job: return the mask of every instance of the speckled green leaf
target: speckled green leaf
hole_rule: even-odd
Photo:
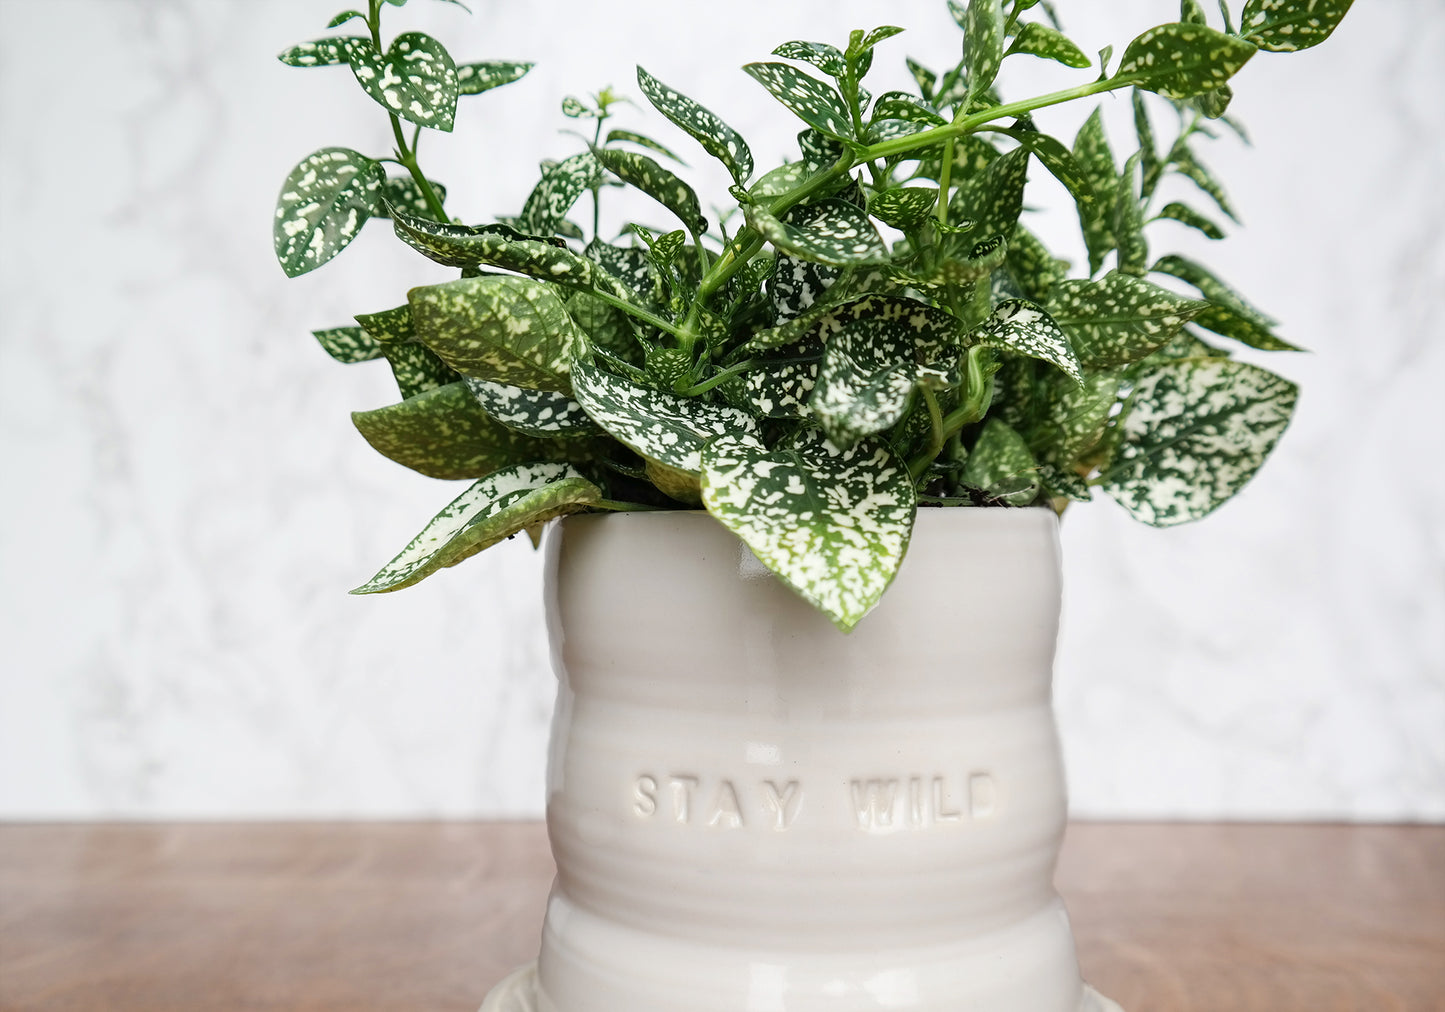
[[[327,28],[334,28],[353,20],[365,20],[366,15],[359,11],[353,10],[341,11],[327,23]]]
[[[920,93],[926,101],[932,101],[934,88],[937,82],[937,75],[933,72],[910,58],[905,61],[908,69],[919,89]]]
[[[1140,162],[1142,175],[1141,194],[1148,199],[1153,193],[1164,167],[1159,157],[1152,126],[1144,96],[1143,90],[1135,88],[1130,91],[1136,136],[1139,144]]]
[[[764,173],[748,191],[749,195],[755,200],[760,200],[781,195],[801,185],[814,171],[804,162],[790,162]]]
[[[401,397],[405,399],[458,381],[462,378],[434,353],[415,341],[382,344],[382,350],[391,367]]]
[[[1251,42],[1263,49],[1274,52],[1291,52],[1310,48],[1323,42],[1335,29],[1349,10],[1354,0],[1248,0],[1241,15],[1240,33]]]
[[[936,289],[969,285],[992,274],[1006,260],[1008,245],[1002,236],[995,235],[970,247],[958,254],[948,254],[923,273],[915,273],[894,269],[890,273],[899,283],[921,289]]]
[[[596,118],[600,115],[599,111],[589,106],[574,96],[565,96],[561,104],[561,110],[564,115],[570,118]]]
[[[1005,20],[1000,0],[969,0],[965,9],[961,0],[949,0],[949,8],[955,20],[964,30],[963,60],[966,68],[968,89],[971,95],[979,95],[992,83],[998,72],[1003,54]]]
[[[1298,351],[1302,349],[1275,336],[1272,330],[1275,321],[1248,303],[1234,290],[1197,262],[1175,255],[1160,257],[1151,270],[1178,278],[1198,288],[1205,299],[1213,304],[1196,315],[1193,322],[1199,326],[1262,350],[1275,351]]]
[[[364,223],[379,210],[385,175],[377,162],[349,148],[325,148],[306,157],[290,172],[278,195],[273,232],[274,248],[280,264],[287,275],[293,278],[322,266],[353,240]]]
[[[528,463],[511,466],[478,480],[437,515],[397,556],[366,583],[352,591],[353,595],[394,591],[412,585],[443,568],[453,566],[480,551],[530,527],[562,515],[583,510],[602,499],[601,490],[572,467],[562,463]]]
[[[752,204],[744,208],[748,224],[778,249],[805,259],[837,266],[859,263],[881,262],[887,259],[888,249],[865,212],[845,201],[831,198],[793,209],[787,222],[774,217],[762,205]]]
[[[633,297],[626,286],[591,261],[569,250],[562,241],[530,236],[506,225],[461,226],[431,221],[397,211],[392,216],[398,236],[434,262],[453,267],[493,266],[543,279],[602,290],[621,298]]]
[[[1053,498],[1061,498],[1078,502],[1087,502],[1092,500],[1092,490],[1087,481],[1077,473],[1048,462],[1039,461],[1036,469],[1043,491]]]
[[[621,247],[594,239],[584,250],[588,259],[598,264],[607,275],[615,279],[625,290],[635,292],[630,300],[657,305],[655,297],[660,278],[645,249],[634,247]]]
[[[1258,51],[1252,43],[1199,25],[1169,23],[1150,29],[1128,44],[1113,80],[1128,80],[1140,87],[1172,98],[1183,99],[1213,90],[1225,84]]]
[[[821,172],[833,166],[845,154],[846,148],[842,141],[810,127],[798,133],[797,138],[803,166],[809,174]]]
[[[433,213],[419,185],[409,176],[389,177],[383,187],[384,200],[374,216],[385,220],[391,216],[387,205],[398,207],[407,213],[420,217],[431,218]],[[434,180],[428,181],[440,201],[445,201],[446,188]]]
[[[518,81],[534,68],[534,64],[529,62],[485,61],[455,67],[459,95],[476,95]]]
[[[296,67],[334,66],[348,63],[348,53],[351,48],[361,45],[370,46],[370,41],[362,36],[325,38],[298,44],[278,54],[278,59],[286,65]]]
[[[841,139],[852,137],[852,124],[848,109],[842,98],[834,88],[786,64],[760,62],[744,65],[743,70],[765,87],[770,93],[805,122],[825,135]]]
[[[1181,0],[1179,21],[1186,24],[1207,25],[1207,17],[1199,0]]]
[[[355,364],[376,359],[382,357],[382,346],[358,325],[312,331],[313,335],[332,358],[344,364]]]
[[[771,55],[808,63],[832,77],[841,79],[847,71],[843,53],[834,46],[824,43],[800,41],[791,41],[782,44],[773,50]]]
[[[1198,109],[1203,115],[1211,119],[1221,119],[1225,114],[1233,98],[1233,89],[1227,84],[1220,87],[1200,94],[1188,100],[1186,104],[1191,107]]]
[[[855,31],[850,38],[848,53],[855,59],[871,54],[872,50],[881,42],[904,32],[902,27],[890,25],[884,25],[872,29],[858,37],[860,33]],[[859,69],[860,79],[866,71]]]
[[[974,223],[973,235],[981,236],[1002,235],[1007,239],[1011,236],[1022,211],[1029,155],[1026,148],[1018,148],[992,161],[982,173],[968,178],[958,187],[949,203],[955,219],[966,218]]]
[[[689,230],[700,233],[706,230],[707,223],[702,214],[697,194],[690,186],[649,156],[629,151],[602,148],[593,150],[594,156],[604,167],[622,180],[652,197],[677,216]]]
[[[1180,144],[1170,156],[1170,166],[1189,179],[1204,192],[1211,197],[1222,212],[1232,220],[1238,222],[1224,189],[1208,170],[1187,147]]]
[[[944,126],[948,121],[914,95],[900,91],[890,91],[879,96],[873,104],[871,114],[874,121],[891,118],[907,120],[931,126]]]
[[[1118,401],[1122,380],[1122,372],[1102,370],[1086,374],[1082,384],[1069,382],[1061,377],[1036,387],[1037,402],[1036,419],[1029,427],[1026,438],[1036,457],[1069,468],[1094,450],[1104,436],[1110,415]]]
[[[568,395],[544,390],[538,390],[474,378],[465,378],[466,386],[489,416],[514,431],[527,435],[542,437],[565,435],[595,435],[601,433],[580,404]]]
[[[1157,214],[1156,219],[1168,219],[1177,221],[1199,231],[1209,238],[1217,240],[1223,238],[1225,234],[1221,227],[1203,215],[1184,204],[1176,202],[1170,202]]]
[[[935,188],[907,187],[895,187],[876,194],[869,200],[869,213],[891,226],[906,231],[915,228],[930,218],[935,211],[940,192]]]
[[[542,178],[527,199],[520,216],[522,229],[537,235],[552,235],[581,195],[601,180],[601,169],[592,152],[580,152],[545,169]]]
[[[1116,188],[1111,225],[1117,249],[1117,268],[1124,273],[1141,276],[1148,271],[1148,244],[1144,232],[1144,219],[1136,182],[1141,155],[1136,151],[1127,161]]]
[[[863,137],[866,144],[874,144],[923,132],[930,128],[926,123],[916,120],[885,118],[872,120],[865,128]]]
[[[667,147],[647,136],[629,130],[615,129],[609,132],[605,140],[605,144],[610,145],[620,142],[630,143],[656,152],[680,164],[686,164],[681,158]]]
[[[415,336],[409,305],[403,305],[392,309],[370,314],[358,314],[355,319],[371,338],[383,344],[413,341]]]
[[[1091,61],[1078,46],[1058,31],[1041,23],[1031,22],[1023,25],[1005,55],[1023,53],[1059,62],[1071,68],[1082,69],[1091,67]]]
[[[913,300],[872,296],[841,306],[821,321],[819,329],[824,339],[824,352],[814,389],[808,403],[809,410],[835,445],[848,449],[867,436],[884,431],[900,420],[919,375],[919,367],[934,362],[953,341],[958,320],[949,314]]]
[[[1023,296],[1037,303],[1043,303],[1056,283],[1067,277],[1069,266],[1067,261],[1056,259],[1036,236],[1020,224],[1016,229],[1012,240],[1008,245],[1006,261],[1007,269]]]
[[[572,377],[575,396],[598,425],[640,455],[693,475],[700,471],[702,449],[707,440],[729,433],[740,438],[756,438],[757,426],[753,418],[742,411],[645,387],[606,372],[581,359],[573,365]]]
[[[451,58],[441,43],[427,35],[417,32],[406,32],[397,36],[384,56],[366,39],[348,46],[346,53],[356,79],[375,101],[390,112],[418,125],[448,132],[452,129],[459,90],[457,71]]]
[[[829,288],[841,275],[840,268],[803,259],[780,252],[776,258],[777,268],[768,282],[767,289],[775,310],[777,321],[784,321],[798,317],[819,303]]]
[[[669,272],[685,245],[687,236],[683,230],[679,229],[657,237],[651,241],[649,253],[651,261],[658,270],[664,272]]]
[[[1092,174],[1086,171],[1067,146],[1056,138],[1040,132],[1015,130],[1008,132],[1034,155],[1070,192],[1078,204],[1092,206],[1096,199]],[[1108,193],[1096,196],[1108,198]]]
[[[566,295],[565,304],[569,314],[594,347],[633,365],[641,363],[641,349],[630,316],[586,292],[575,291]]]
[[[1078,384],[1082,382],[1081,366],[1068,338],[1051,316],[1040,307],[1026,300],[1014,299],[1000,303],[985,323],[973,333],[974,338],[981,343],[1052,363],[1057,366]]]
[[[1161,528],[1201,518],[1232,497],[1255,475],[1289,423],[1297,397],[1296,385],[1255,366],[1220,358],[1186,359],[1162,364],[1137,380],[1128,405],[1117,423],[1118,441],[1113,458],[1102,476],[1102,487],[1137,519]]]
[[[1117,193],[1119,174],[1103,125],[1101,107],[1097,107],[1076,136],[1073,149],[1075,160],[1089,180],[1092,192],[1105,195],[1107,200],[1098,202],[1098,206],[1078,205],[1080,223],[1090,262],[1090,275],[1098,272],[1106,255],[1115,246],[1110,219],[1108,197]]]
[[[895,575],[908,546],[917,505],[907,467],[880,443],[867,441],[845,451],[831,444],[821,432],[809,431],[793,447],[771,450],[727,435],[710,443],[703,454],[702,490],[705,507],[750,547],[759,560],[845,632],[853,628],[880,598]]]
[[[1066,280],[1054,286],[1047,305],[1048,312],[1068,336],[1078,358],[1086,369],[1109,368],[1139,360],[1171,338],[1182,326],[1205,308],[1208,303],[1184,298],[1142,279],[1115,271],[1096,281]]]
[[[1026,506],[1036,498],[1041,485],[1036,462],[1023,438],[1011,427],[999,419],[991,418],[986,424],[975,445],[969,454],[962,479],[964,483],[1015,506]]]
[[[583,336],[567,312],[557,288],[530,279],[504,276],[484,276],[413,289],[408,295],[417,337],[460,374],[534,389],[567,392],[570,387],[568,375],[575,349],[579,347]]]
[[[1192,322],[1196,325],[1216,333],[1239,341],[1251,347],[1267,351],[1299,351],[1304,350],[1276,336],[1268,325],[1262,324],[1254,314],[1247,314],[1222,305],[1210,305],[1196,316]]]
[[[799,328],[785,348],[772,355],[756,354],[757,367],[741,374],[720,387],[719,391],[730,405],[762,418],[803,418],[808,412],[807,403],[815,387],[824,351],[823,337],[815,326]]]
[[[1255,320],[1266,328],[1277,322],[1248,303],[1232,288],[1199,263],[1180,255],[1166,255],[1156,261],[1150,270],[1180,279],[1197,288],[1206,300],[1236,311],[1241,315]]]
[[[374,449],[392,460],[428,476],[441,479],[477,478],[518,462],[533,460],[562,461],[586,457],[589,443],[580,440],[538,439],[517,433],[489,417],[461,381],[408,398],[402,402],[371,411],[352,413],[353,423]]]
[[[737,185],[744,185],[753,172],[753,157],[748,147],[739,134],[710,111],[656,79],[639,66],[637,70],[637,78],[640,89],[649,102],[668,119],[693,137],[712,155],[722,161],[728,169]]]

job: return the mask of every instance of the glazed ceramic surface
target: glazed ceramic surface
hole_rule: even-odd
[[[874,612],[846,636],[770,575],[732,534],[701,512],[572,517],[553,527],[547,547],[549,627],[560,688],[549,766],[548,828],[558,869],[530,1000],[542,1012],[855,1012],[880,1009],[956,1012],[1070,1012],[1091,1006],[1078,972],[1068,920],[1051,880],[1066,818],[1063,772],[1050,703],[1051,672],[1060,606],[1057,520],[1039,509],[923,509],[899,577]]]

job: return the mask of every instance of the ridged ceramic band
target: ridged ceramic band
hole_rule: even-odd
[[[923,509],[904,566],[880,606],[847,637],[770,575],[738,540],[704,513],[691,512],[571,517],[553,528],[547,546],[549,627],[560,688],[549,767],[548,827],[558,867],[538,964],[536,1003],[540,1012],[857,1012],[883,1007],[931,1012],[1075,1012],[1084,1000],[1068,922],[1050,881],[1066,818],[1063,776],[1049,698],[1060,602],[1057,520],[1045,509]]]

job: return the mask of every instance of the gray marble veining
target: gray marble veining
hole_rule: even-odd
[[[297,282],[284,279],[270,253],[271,205],[281,178],[310,149],[338,143],[381,154],[389,142],[384,119],[341,70],[296,72],[273,61],[283,46],[317,35],[337,5],[314,0],[67,0],[2,2],[0,9],[0,468],[0,817],[513,815],[539,812],[550,694],[537,558],[524,541],[508,543],[408,592],[372,600],[346,596],[456,492],[375,456],[351,428],[346,414],[390,400],[386,370],[330,363],[306,332],[402,302],[407,286],[448,277],[372,225],[336,263]],[[1261,56],[1239,77],[1236,109],[1257,137],[1253,150],[1223,140],[1207,151],[1250,227],[1210,254],[1222,274],[1256,296],[1312,354],[1270,360],[1305,388],[1297,420],[1272,464],[1241,498],[1201,525],[1161,532],[1139,527],[1106,501],[1069,512],[1064,527],[1068,590],[1056,689],[1076,813],[1109,816],[1445,818],[1445,481],[1441,475],[1445,354],[1445,131],[1437,96],[1445,93],[1445,7],[1422,0],[1359,7],[1326,47],[1292,57]],[[788,37],[832,37],[879,19],[876,3],[835,3],[812,25],[803,6],[736,2],[726,14],[657,0],[538,19],[533,5],[475,2],[476,15],[416,0],[395,17],[446,38],[460,56],[539,60],[529,80],[464,105],[457,137],[428,137],[423,159],[450,186],[452,212],[479,222],[520,207],[541,157],[571,153],[557,102],[610,83],[628,92],[635,61],[716,109],[749,139],[763,163],[783,158],[796,132],[763,92],[733,68]],[[953,59],[958,40],[940,2],[891,3],[886,20],[916,26],[880,57],[878,75],[906,53],[936,66]],[[1065,14],[1087,52],[1173,15],[1173,3],[1132,0]],[[725,174],[657,118],[630,111],[623,125],[653,130],[684,153],[705,187],[723,193]],[[1062,195],[1039,194],[1064,220],[1039,227],[1069,252],[1079,248]],[[1037,60],[1004,81],[1013,93],[1061,78]],[[1127,130],[1127,103],[1105,101],[1110,126]],[[1087,109],[1046,120],[1068,135]],[[1168,233],[1184,253],[1205,241]]]

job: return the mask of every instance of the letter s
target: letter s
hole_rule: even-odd
[[[650,776],[644,775],[637,779],[634,788],[634,810],[639,817],[648,818],[656,814],[657,810],[657,801],[656,794],[658,786],[657,781]]]

